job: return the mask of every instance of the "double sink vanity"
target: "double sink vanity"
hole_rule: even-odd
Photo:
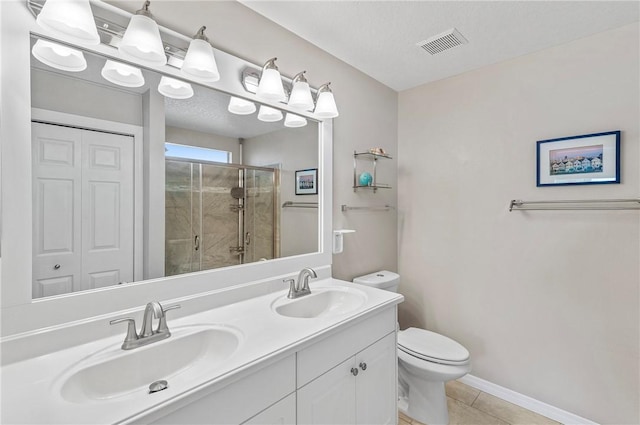
[[[311,294],[289,299],[284,282],[281,290],[210,309],[197,312],[184,300],[181,309],[166,314],[170,337],[124,351],[125,325],[118,325],[119,334],[4,365],[1,374],[5,392],[2,397],[2,423],[206,423],[210,424],[253,423],[396,423],[396,305],[404,299],[400,295],[329,278],[311,280]],[[38,344],[43,335],[39,333],[13,338],[13,343]],[[166,380],[166,388],[153,393],[149,385]],[[111,329],[108,319],[100,318],[95,325]],[[70,326],[57,336],[79,331]],[[207,302],[200,297],[196,303],[202,305]],[[184,311],[193,313],[173,318]]]

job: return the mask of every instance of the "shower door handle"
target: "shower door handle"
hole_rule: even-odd
[[[198,251],[200,247],[200,242],[199,237],[197,234],[194,239],[194,247],[195,251]]]
[[[250,245],[251,241],[251,237],[250,232],[246,232],[245,237],[245,245]]]

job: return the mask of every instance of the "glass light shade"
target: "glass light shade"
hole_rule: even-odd
[[[286,98],[282,81],[279,71],[275,69],[264,69],[261,75],[256,95],[260,98],[272,101],[284,101]]]
[[[256,105],[252,102],[239,98],[231,96],[228,107],[228,111],[235,114],[240,115],[248,115],[254,113],[256,110]]]
[[[96,45],[100,43],[100,39],[97,31],[96,26],[90,6],[89,0],[47,0],[36,19],[39,26],[51,32],[60,37],[79,44]]]
[[[193,39],[190,44],[181,69],[185,75],[198,79],[205,82],[214,82],[220,80],[220,75],[217,66],[212,46],[207,41],[200,39]]]
[[[306,118],[300,116],[295,114],[289,113],[287,113],[285,117],[284,126],[294,128],[306,126],[307,122]]]
[[[263,105],[259,108],[258,119],[265,122],[276,122],[282,120],[283,116],[282,111]]]
[[[322,118],[336,118],[339,114],[335,102],[334,97],[332,92],[321,92],[318,97],[317,103],[314,112],[316,115]]]
[[[109,60],[107,60],[101,72],[102,77],[114,84],[126,87],[140,87],[144,85],[145,81],[140,69],[129,65]]]
[[[163,95],[175,99],[187,99],[193,96],[194,92],[192,86],[188,83],[175,79],[169,77],[163,76],[160,81],[158,88],[158,91]]]
[[[60,70],[72,72],[79,72],[87,69],[87,63],[82,52],[62,45],[44,40],[37,40],[32,49],[33,56],[41,62],[49,66]]]
[[[308,82],[298,81],[294,83],[288,104],[291,107],[303,110],[312,110],[314,106],[313,100]]]
[[[146,65],[153,66],[161,66],[166,64],[167,60],[165,53],[158,26],[154,20],[144,15],[133,15],[118,48],[121,53],[126,57],[136,59]]]

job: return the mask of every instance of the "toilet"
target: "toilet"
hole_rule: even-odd
[[[465,347],[453,340],[437,333],[418,328],[409,328],[398,332],[397,351],[398,355],[399,399],[398,406],[399,410],[417,421],[430,425],[448,424],[449,420],[445,390],[445,382],[459,378],[470,372],[471,364],[469,352]],[[400,278],[398,274],[388,271],[380,271],[352,279],[354,283],[385,290],[397,292]]]

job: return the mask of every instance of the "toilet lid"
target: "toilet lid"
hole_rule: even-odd
[[[398,348],[406,353],[424,360],[447,364],[457,364],[469,362],[469,353],[467,349],[456,341],[442,335],[427,330],[416,328],[409,328],[398,333]]]

